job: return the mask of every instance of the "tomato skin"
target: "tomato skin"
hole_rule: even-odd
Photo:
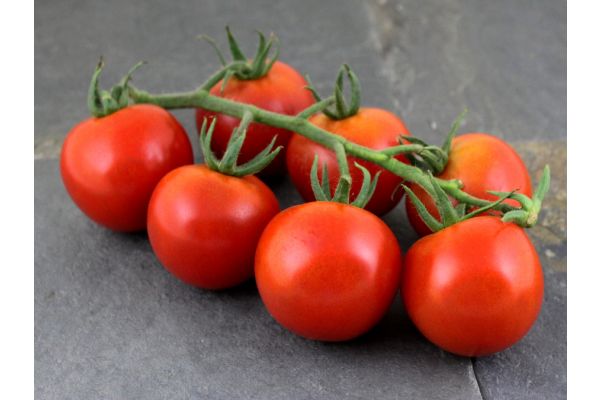
[[[532,187],[530,177],[525,164],[513,148],[501,139],[485,133],[471,133],[458,136],[453,140],[448,163],[444,171],[438,176],[444,180],[459,179],[465,184],[462,190],[474,196],[493,201],[498,198],[487,192],[488,190],[503,191],[511,191],[515,189],[519,192],[531,197],[532,193]],[[421,219],[411,201],[407,198],[405,203],[409,221],[417,233],[421,236],[431,234],[430,230]],[[440,217],[433,199],[419,186],[410,182],[409,186],[433,216],[439,220]],[[509,199],[505,202],[518,207],[517,201]]]
[[[398,145],[398,139],[400,135],[411,135],[401,120],[393,114],[385,110],[373,108],[361,108],[357,114],[342,120],[334,120],[321,113],[310,118],[310,122],[319,127],[343,137],[355,143],[377,150]],[[334,152],[298,134],[294,134],[288,146],[287,159],[287,167],[291,178],[295,186],[305,201],[314,201],[314,196],[310,182],[310,173],[315,153],[319,158],[319,178],[323,167],[326,163],[331,185],[332,195],[339,180],[339,169]],[[355,161],[367,168],[373,177],[378,171],[382,172],[379,178],[377,188],[365,209],[377,215],[383,215],[391,210],[401,199],[404,193],[399,185],[404,181],[391,172],[371,163],[352,157],[348,157],[350,173],[352,177],[351,200],[355,199],[359,192],[363,179],[362,172],[354,165]],[[403,155],[395,157],[402,162],[409,163]]]
[[[241,178],[229,176],[213,171],[204,165],[190,165],[176,169],[164,177],[157,186],[152,196],[148,210],[148,233],[151,245],[156,255],[165,268],[178,278],[188,284],[207,289],[223,289],[232,287],[245,281],[253,275],[254,256],[258,240],[265,226],[279,211],[278,201],[270,189],[255,176],[248,176]]]
[[[144,230],[146,226],[146,216],[148,203],[155,186],[164,175],[173,169],[193,162],[193,154],[190,142],[184,129],[176,119],[168,111],[153,105],[133,105],[101,118],[90,118],[76,125],[68,134],[62,148],[60,165],[63,182],[69,194],[75,203],[89,218],[102,225],[116,231],[128,232]]]
[[[463,356],[480,356],[487,355],[506,349],[522,338],[533,325],[539,313],[543,300],[543,272],[535,249],[523,229],[512,223],[504,223],[496,216],[482,216],[467,220],[420,239],[407,251],[401,284],[403,300],[409,317],[425,337],[444,350]]]
[[[306,88],[307,82],[297,71],[290,66],[280,61],[276,61],[269,72],[264,76],[255,80],[240,80],[233,77],[229,80],[223,92],[221,92],[221,81],[209,91],[213,95],[240,102],[253,105],[274,112],[290,115],[295,115],[314,103],[312,95]],[[285,174],[285,148],[292,134],[289,130],[269,126],[257,123],[251,123],[248,128],[246,138],[239,157],[239,163],[247,162],[260,152],[277,136],[275,147],[281,145],[285,147],[280,153],[259,175],[264,176],[276,176]],[[204,118],[208,119],[209,124],[216,115],[217,120],[212,140],[212,149],[219,158],[224,154],[232,131],[239,125],[240,120],[234,117],[197,108],[196,115],[197,130],[201,128]]]
[[[259,241],[255,262],[255,276],[260,295],[270,314],[282,325],[291,331],[306,338],[324,341],[340,341],[352,339],[366,332],[378,322],[389,308],[398,288],[401,269],[401,250],[393,233],[379,218],[364,210],[353,206],[327,202],[312,202],[289,208],[277,215],[268,225]]]

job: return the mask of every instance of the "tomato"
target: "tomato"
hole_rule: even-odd
[[[279,211],[278,201],[270,189],[255,176],[236,177],[224,175],[203,165],[191,165],[179,168],[166,175],[158,184],[152,196],[148,210],[148,233],[151,245],[157,257],[167,270],[186,283],[206,289],[222,289],[232,287],[245,281],[253,275],[254,256],[258,240],[265,226]]]
[[[339,341],[351,339],[365,333],[379,321],[388,309],[398,289],[401,266],[401,251],[394,234],[380,219],[365,210],[349,205],[327,202],[312,202],[289,208],[280,213],[269,223],[259,241],[255,262],[255,276],[260,295],[270,314],[282,325],[293,332],[307,338],[325,341]]]
[[[515,189],[528,196],[532,195],[531,181],[526,166],[517,153],[504,141],[491,135],[483,133],[471,133],[458,136],[453,140],[447,165],[443,172],[438,176],[443,179],[460,179],[464,185],[463,191],[477,197],[493,201],[498,198],[487,192],[488,190],[503,191],[511,191]],[[406,204],[406,209],[409,220],[416,232],[422,236],[432,233],[421,219],[411,201],[407,197]],[[412,183],[408,185],[435,218],[440,219],[439,214],[433,200],[420,186]],[[508,199],[506,203],[517,206],[516,200]]]
[[[384,110],[373,108],[361,108],[358,113],[350,117],[339,120],[332,119],[323,114],[318,114],[310,118],[310,122],[323,129],[343,137],[355,143],[374,149],[382,149],[398,145],[398,139],[400,135],[410,135],[408,130],[400,119],[393,114]],[[339,180],[339,169],[334,152],[298,134],[294,134],[288,146],[287,159],[287,167],[291,178],[295,186],[303,198],[307,201],[311,201],[315,199],[311,188],[310,173],[315,154],[319,156],[319,171],[322,171],[323,165],[326,164],[331,183],[332,195]],[[355,199],[361,187],[363,176],[362,172],[354,165],[355,160],[368,169],[372,176],[381,171],[376,190],[365,208],[378,215],[382,215],[390,211],[401,199],[404,192],[400,187],[403,180],[391,172],[371,163],[348,156],[350,173],[352,177],[352,185],[350,194],[351,200]],[[407,159],[400,154],[397,159],[408,164]]]
[[[458,223],[419,240],[409,250],[406,255],[401,287],[404,304],[410,318],[425,337],[444,350],[463,356],[483,356],[503,350],[514,344],[526,334],[535,322],[543,301],[543,273],[536,251],[524,230],[513,223],[504,223],[496,216],[480,216]]]
[[[68,135],[62,147],[60,165],[63,182],[69,194],[78,207],[90,218],[96,222],[113,230],[126,232],[144,230],[146,226],[146,216],[149,199],[158,181],[167,173],[173,169],[193,162],[192,147],[184,129],[170,113],[159,107],[151,105],[132,105],[102,118],[89,118],[73,128]]]
[[[307,82],[297,71],[290,66],[277,60],[268,73],[262,77],[254,80],[239,80],[232,76],[221,93],[221,81],[209,91],[213,95],[240,102],[253,105],[274,112],[290,115],[295,115],[315,102],[309,90],[305,89]],[[251,123],[247,131],[247,136],[242,148],[239,159],[240,164],[248,161],[263,150],[276,135],[276,147],[280,145],[286,146],[292,134],[290,131],[257,123]],[[198,108],[196,112],[196,120],[199,131],[205,117],[210,122],[216,115],[217,119],[212,141],[212,148],[217,157],[221,157],[224,153],[233,129],[239,125],[240,120],[230,116]],[[271,176],[282,175],[285,171],[285,147],[268,167],[261,171],[260,176]]]

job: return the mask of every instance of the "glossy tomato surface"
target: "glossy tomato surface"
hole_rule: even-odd
[[[394,234],[379,218],[362,209],[337,203],[321,202],[312,202],[286,209],[275,217],[266,228],[258,245],[255,264],[255,276],[260,295],[270,314],[282,325],[291,331],[306,338],[327,341],[339,341],[351,339],[364,333],[374,326],[389,308],[398,288],[401,269],[401,251]]]
[[[511,191],[515,189],[528,196],[532,195],[531,180],[525,164],[513,148],[501,139],[485,133],[471,133],[458,136],[453,141],[446,169],[438,176],[445,180],[460,179],[465,186],[462,190],[477,197],[493,201],[498,198],[487,192],[488,190],[501,191]],[[407,214],[410,222],[416,232],[423,236],[431,233],[430,229],[424,224],[411,201],[407,197],[406,204]],[[419,186],[415,184],[408,185],[425,205],[431,214],[439,220],[439,214],[431,197]],[[508,199],[507,203],[517,206],[516,201]]]
[[[137,231],[145,229],[148,202],[156,185],[163,176],[173,169],[194,162],[191,144],[183,128],[175,118],[164,109],[151,105],[133,105],[101,118],[90,118],[75,126],[67,136],[62,148],[60,165],[63,182],[69,194],[78,207],[90,218],[101,225],[117,231]]]
[[[211,89],[211,94],[235,101],[253,105],[274,112],[290,115],[295,115],[315,102],[311,94],[305,87],[308,83],[297,71],[290,66],[277,60],[265,76],[255,80],[240,80],[233,77],[229,80],[223,92],[221,92],[221,81]],[[285,171],[285,148],[292,134],[290,131],[257,123],[253,123],[248,127],[246,139],[243,145],[239,158],[240,163],[248,161],[263,150],[276,135],[276,146],[283,145],[284,149],[280,153],[267,168],[260,172],[260,176],[271,176],[282,175]],[[199,130],[205,117],[210,123],[215,115],[217,119],[212,141],[212,147],[217,156],[222,156],[225,150],[233,129],[239,125],[240,120],[234,117],[201,109],[197,109],[196,114],[196,122]]]
[[[310,122],[328,131],[343,137],[355,143],[374,149],[382,149],[398,145],[398,139],[400,135],[410,135],[409,131],[398,117],[388,111],[372,108],[361,108],[357,114],[342,120],[334,120],[321,113],[311,117]],[[319,156],[319,178],[324,164],[326,164],[331,184],[331,191],[334,192],[339,180],[339,169],[334,152],[298,134],[294,134],[288,146],[287,159],[287,167],[291,178],[295,186],[303,198],[307,201],[313,201],[314,197],[310,182],[310,173],[315,154]],[[399,185],[404,181],[389,171],[371,163],[348,156],[350,173],[352,177],[351,200],[355,199],[359,192],[363,179],[362,173],[354,164],[355,160],[367,168],[373,177],[377,172],[381,171],[377,187],[371,199],[365,208],[378,215],[382,215],[390,211],[401,199],[404,192]],[[407,159],[401,155],[396,158],[402,162],[409,163]]]
[[[195,286],[207,289],[222,289],[232,287],[245,281],[253,275],[254,256],[258,240],[265,226],[280,211],[277,199],[268,187],[253,175],[240,178],[224,175],[209,169],[204,165],[192,165],[179,168],[166,175],[157,186],[151,199],[148,211],[148,235],[154,252],[165,268],[182,281]]]
[[[530,330],[540,311],[543,300],[543,272],[535,249],[523,229],[512,223],[503,223],[498,217],[483,216],[467,220],[420,239],[409,250],[406,255],[401,287],[403,300],[409,316],[424,336],[444,350],[463,356],[483,356],[503,350],[516,343]]]

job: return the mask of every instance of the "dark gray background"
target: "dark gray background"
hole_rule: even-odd
[[[214,399],[280,398],[559,399],[566,395],[566,1],[352,1],[97,1],[35,1],[35,388],[39,399]],[[364,105],[384,107],[401,115],[414,135],[439,143],[456,115],[467,106],[470,111],[460,131],[486,131],[508,139],[523,156],[535,181],[545,162],[552,166],[554,183],[540,222],[530,233],[544,265],[546,292],[542,314],[528,336],[517,345],[497,355],[474,360],[453,356],[428,343],[411,325],[398,300],[383,321],[369,334],[350,343],[326,344],[303,340],[282,329],[270,318],[261,303],[253,282],[229,291],[214,293],[188,287],[171,277],[155,259],[144,234],[120,235],[94,225],[71,203],[60,181],[57,160],[63,138],[73,125],[87,116],[85,98],[91,74],[100,54],[105,57],[104,87],[115,83],[129,67],[142,58],[151,62],[136,73],[135,84],[151,91],[191,90],[219,66],[209,46],[193,38],[202,32],[214,36],[222,44],[227,23],[250,54],[255,46],[254,28],[278,34],[282,44],[281,59],[308,74],[322,91],[329,91],[340,63],[349,62],[362,80]],[[404,250],[416,239],[400,206],[384,218],[398,236]],[[284,207],[301,201],[291,185],[286,181],[273,186]],[[191,110],[175,111],[195,143],[195,129]]]

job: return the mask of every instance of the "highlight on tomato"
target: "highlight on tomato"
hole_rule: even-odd
[[[202,150],[206,164],[184,166],[172,171],[161,180],[153,193],[148,210],[148,234],[152,249],[163,266],[175,276],[187,284],[206,289],[226,289],[240,284],[253,276],[254,256],[259,238],[266,225],[279,211],[278,201],[273,193],[263,182],[253,175],[264,167],[276,157],[281,148],[273,149],[275,139],[254,159],[238,166],[237,162],[246,134],[246,129],[251,120],[251,114],[246,114],[239,127],[235,129],[229,146],[222,158],[218,159],[209,148],[216,123],[214,119],[207,131],[205,123],[201,129]]]
[[[306,88],[307,82],[293,67],[278,60],[279,47],[273,36],[267,41],[259,31],[260,40],[256,56],[249,61],[240,49],[228,27],[227,29],[230,50],[234,61],[244,64],[244,68],[238,68],[231,72],[210,90],[210,94],[216,96],[256,106],[263,109],[287,115],[295,115],[314,103],[311,93]],[[292,135],[292,131],[254,122],[248,128],[247,136],[239,156],[240,163],[247,162],[259,153],[276,137],[275,146],[282,146],[282,150],[269,166],[260,172],[260,176],[282,176],[285,172],[285,157],[286,147]],[[207,117],[210,123],[214,118],[216,122],[214,131],[212,147],[218,157],[223,156],[234,128],[239,124],[240,120],[231,116],[202,109],[197,109],[196,114],[197,126],[199,130]],[[214,46],[224,66],[226,62],[217,47]],[[274,56],[269,57],[272,46],[276,47]],[[215,44],[210,38],[210,44]]]
[[[338,75],[334,93],[335,109],[325,108],[322,112],[309,117],[310,122],[318,127],[342,137],[356,144],[377,150],[385,149],[402,144],[401,137],[410,135],[409,131],[402,120],[391,112],[377,108],[360,107],[360,87],[358,79],[354,73],[347,65],[343,65]],[[331,177],[332,188],[336,186],[340,176],[335,153],[321,145],[295,133],[289,143],[286,158],[287,167],[291,180],[305,201],[311,201],[315,199],[311,188],[310,171],[315,154],[319,156],[319,170],[326,166]],[[376,164],[360,160],[361,164],[373,175],[380,173],[379,182],[376,190],[365,209],[381,216],[393,209],[404,195],[401,186],[403,179]],[[355,198],[361,189],[362,173],[353,163],[359,159],[353,157],[348,157],[353,185],[351,189],[351,199]],[[343,77],[348,76],[351,92],[351,99],[347,106],[343,96]],[[397,154],[396,159],[408,164],[409,160],[403,154]],[[315,90],[311,87],[316,99],[321,100]]]
[[[446,180],[458,179],[463,185],[462,190],[476,197],[492,201],[496,197],[488,191],[515,191],[528,196],[532,196],[532,189],[530,177],[526,166],[518,154],[508,143],[497,137],[484,133],[466,133],[453,138],[449,148],[447,164],[441,173],[436,175],[440,178]],[[408,198],[405,203],[407,215],[411,225],[421,237],[432,232],[421,219],[412,201]],[[419,199],[424,203],[427,209],[436,219],[440,219],[433,200],[421,187],[412,183],[408,185]],[[517,205],[516,201],[507,198],[506,204]]]
[[[388,226],[373,214],[361,208],[372,194],[377,180],[371,182],[367,169],[359,166],[364,172],[366,185],[353,204],[348,204],[349,176],[346,172],[342,180],[342,189],[336,190],[337,197],[333,198],[318,184],[317,195],[319,201],[302,204],[285,210],[272,219],[263,232],[257,248],[255,263],[255,278],[260,295],[268,311],[277,322],[292,332],[305,338],[324,341],[342,341],[352,339],[370,330],[383,316],[389,308],[398,290],[401,267],[401,251],[395,236]],[[312,176],[316,183],[317,162],[315,158]]]
[[[88,101],[92,117],[76,125],[68,134],[62,148],[60,159],[60,171],[65,188],[74,202],[90,219],[112,230],[126,232],[145,230],[148,203],[155,186],[163,176],[173,169],[193,162],[192,147],[184,129],[174,116],[162,108],[152,105],[128,105],[127,87],[131,74],[140,64],[136,65],[111,92],[99,91],[98,80],[103,64],[101,60],[93,76]]]

